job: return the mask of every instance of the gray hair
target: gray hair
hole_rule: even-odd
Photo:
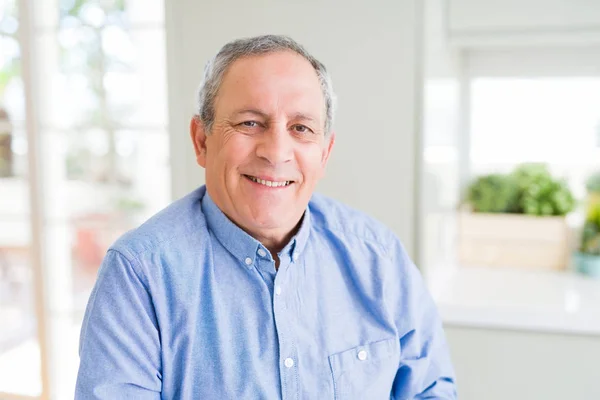
[[[330,76],[323,64],[311,55],[298,43],[289,37],[280,35],[265,35],[231,41],[222,47],[218,53],[205,66],[203,81],[198,92],[198,104],[197,113],[204,125],[207,132],[211,131],[215,116],[215,101],[224,75],[228,68],[237,60],[243,57],[265,54],[282,51],[292,51],[304,57],[312,66],[317,74],[322,90],[325,102],[325,135],[329,134],[332,128],[336,101]]]

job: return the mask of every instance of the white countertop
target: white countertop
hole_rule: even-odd
[[[578,334],[600,335],[600,280],[595,280],[570,271],[532,271],[497,268],[440,267],[428,272],[426,276],[429,288],[446,326],[461,326],[555,332]]]

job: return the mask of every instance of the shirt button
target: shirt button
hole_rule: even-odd
[[[294,366],[294,362],[292,358],[288,358],[284,361],[284,365],[288,368],[292,368]]]
[[[297,261],[299,257],[298,253],[294,253],[292,257],[294,261]]]
[[[265,250],[263,250],[262,248],[258,250],[258,252],[259,256],[264,257],[266,256],[266,254]]]
[[[358,359],[361,361],[363,361],[367,359],[367,352],[364,350],[360,350],[357,355]]]
[[[282,291],[281,287],[279,286],[278,285],[275,289],[275,291],[276,295],[280,295]]]
[[[250,266],[252,263],[252,259],[248,257],[245,260],[246,265]]]

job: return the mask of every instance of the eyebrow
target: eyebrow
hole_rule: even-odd
[[[259,110],[255,109],[243,109],[241,110],[236,111],[232,114],[235,116],[238,116],[244,114],[251,114],[267,119],[268,117],[269,116],[265,113]]]
[[[234,116],[238,116],[244,114],[252,114],[266,119],[270,118],[268,114],[259,110],[250,108],[248,109],[244,109],[237,111],[233,113]],[[303,120],[313,122],[319,122],[315,118],[307,114],[301,112],[297,112],[299,113],[292,114],[290,119],[299,120]]]
[[[290,119],[299,120],[303,120],[313,122],[318,122],[315,118],[309,115],[302,113],[296,113],[291,116],[292,118]]]

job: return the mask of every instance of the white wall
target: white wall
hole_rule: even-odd
[[[423,164],[421,180],[421,223],[419,247],[421,264],[427,274],[434,265],[449,263],[455,243],[451,243],[449,231],[453,226],[448,216],[453,214],[459,199],[460,174],[461,166],[465,169],[469,166],[466,159],[458,157],[459,143],[460,102],[459,59],[457,52],[448,46],[446,32],[446,14],[443,0],[424,0],[424,56],[423,71],[424,84],[422,130],[423,136]]]
[[[194,104],[193,96],[200,80],[204,64],[225,42],[238,37],[269,33],[288,34],[303,44],[330,69],[339,101],[339,110],[336,124],[337,140],[327,174],[319,190],[366,212],[383,221],[399,235],[410,253],[414,256],[415,194],[416,152],[421,88],[418,44],[421,20],[419,0],[374,0],[369,2],[340,0],[289,2],[271,0],[253,1],[212,1],[183,0],[166,2],[167,18],[170,118],[174,199],[203,183],[203,172],[195,165],[187,131]]]

